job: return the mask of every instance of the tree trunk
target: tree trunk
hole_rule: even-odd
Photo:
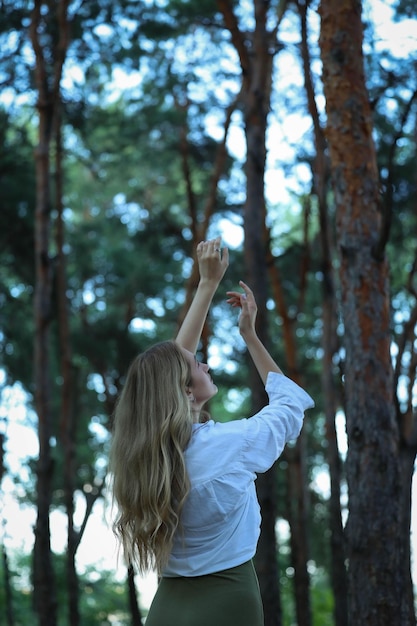
[[[128,587],[128,592],[129,604],[131,619],[131,626],[142,626],[142,617],[140,609],[138,602],[137,597],[135,582],[135,574],[133,566],[129,564],[128,571],[127,581]]]
[[[247,195],[244,208],[245,258],[245,279],[253,290],[258,307],[257,324],[257,331],[264,344],[268,346],[267,317],[266,305],[268,294],[266,259],[266,242],[264,237],[266,212],[264,194],[264,174],[266,154],[265,140],[266,130],[266,113],[267,103],[263,101],[265,94],[262,90],[257,91],[253,85],[244,95],[245,130],[247,146],[247,155],[245,168],[247,181]],[[261,532],[255,561],[264,605],[265,626],[279,626],[282,622],[280,596],[278,584],[277,547],[275,532],[276,514],[276,493],[275,466],[266,473],[259,475],[257,481],[257,492],[262,514]],[[252,366],[250,383],[252,399],[252,411],[257,412],[265,403],[266,399],[263,383]]]
[[[401,558],[404,580],[404,601],[408,608],[408,615],[405,624],[416,624],[413,581],[411,573],[411,555],[410,536],[412,493],[412,484],[415,464],[416,452],[416,444],[415,437],[417,433],[414,431],[414,445],[409,441],[401,446],[401,482],[400,505],[401,512],[400,525],[400,540],[402,541]],[[417,421],[414,429],[417,430]]]
[[[4,589],[5,607],[4,612],[7,626],[14,626],[15,621],[14,618],[13,603],[12,590],[11,575],[7,551],[3,540],[1,545],[1,549],[3,569],[3,579]],[[5,450],[4,446],[6,437],[3,433],[0,433],[0,491],[2,484],[3,476],[5,472],[4,460],[5,454]]]
[[[309,500],[308,495],[306,463],[307,454],[305,433],[303,429],[293,448],[285,450],[285,459],[288,465],[287,470],[287,495],[286,499],[288,520],[290,529],[291,563],[294,569],[294,588],[296,617],[298,626],[308,626],[311,622],[310,583],[307,564],[309,558],[308,523]],[[289,376],[297,383],[301,384],[297,361],[297,351],[293,320],[288,314],[288,310],[283,291],[281,274],[269,247],[267,254],[269,274],[277,310],[283,322],[282,329],[285,353],[285,368]],[[300,302],[304,296],[300,293]],[[269,241],[270,236],[268,231],[267,236]]]
[[[329,504],[330,534],[331,583],[334,599],[334,610],[335,626],[347,626],[348,622],[347,588],[346,555],[345,541],[341,510],[341,482],[342,466],[338,446],[335,419],[337,402],[333,368],[333,357],[335,353],[335,295],[333,291],[333,282],[329,267],[323,270],[323,336],[322,340],[323,352],[322,384],[326,430],[327,452],[327,459],[330,476],[330,499]]]
[[[323,279],[323,336],[322,340],[323,352],[322,384],[324,403],[325,422],[326,426],[327,455],[330,477],[330,499],[329,504],[330,534],[331,583],[334,599],[334,610],[335,626],[347,626],[348,622],[347,587],[346,556],[345,540],[341,510],[341,483],[342,465],[339,453],[335,420],[337,402],[333,368],[333,357],[335,353],[335,341],[336,337],[335,320],[335,295],[333,289],[333,282],[331,270],[324,258]],[[321,236],[326,237],[326,230]]]
[[[34,313],[35,319],[34,364],[35,406],[38,418],[39,456],[37,467],[37,516],[35,531],[33,576],[35,609],[38,615],[40,626],[55,626],[57,622],[57,609],[56,588],[50,541],[50,522],[49,515],[52,496],[52,482],[54,465],[50,442],[53,434],[50,401],[50,343],[52,264],[49,251],[50,243],[51,200],[50,195],[50,152],[56,107],[59,102],[60,83],[67,44],[67,30],[62,30],[62,19],[66,20],[67,1],[63,0],[56,6],[56,13],[43,10],[44,0],[35,0],[31,16],[30,32],[31,42],[36,56],[35,77],[38,94],[37,106],[39,119],[38,144],[35,153],[36,181],[35,236],[35,276]],[[55,44],[53,51],[54,62],[52,75],[45,48],[49,39],[42,36],[51,25],[49,20],[58,22],[58,29],[52,28],[54,33],[59,32],[57,42],[51,34],[51,39]]]
[[[56,591],[51,552],[49,511],[52,497],[52,479],[54,467],[50,444],[52,433],[50,402],[49,345],[51,305],[51,261],[49,253],[50,219],[49,154],[51,119],[52,111],[49,101],[44,99],[40,90],[38,103],[39,119],[39,140],[35,155],[36,165],[35,257],[36,281],[34,299],[35,328],[34,363],[35,405],[38,418],[39,456],[37,464],[37,516],[35,528],[34,559],[34,571],[33,575],[35,608],[37,612],[40,626],[55,626],[57,617]],[[35,6],[32,18],[32,31],[37,32],[40,7],[39,1]],[[37,65],[38,85],[43,79],[40,69]]]
[[[337,307],[334,270],[332,261],[334,247],[329,226],[328,195],[329,166],[326,154],[327,147],[317,108],[313,82],[311,76],[311,61],[308,44],[307,17],[308,3],[297,2],[301,23],[301,55],[303,63],[304,78],[308,107],[313,123],[316,155],[312,166],[313,186],[318,202],[320,229],[319,233],[322,255],[321,269],[322,273],[323,313],[323,327],[322,340],[323,354],[322,383],[326,429],[327,455],[330,478],[330,499],[329,503],[330,531],[331,584],[334,598],[334,610],[335,626],[347,626],[348,615],[347,600],[347,576],[345,562],[345,542],[341,510],[341,461],[338,448],[335,420],[338,395],[335,385],[333,358],[338,349],[337,326]]]
[[[4,588],[5,606],[4,608],[5,622],[7,626],[14,626],[15,622],[14,617],[12,597],[11,573],[10,571],[8,557],[5,545],[3,544],[1,547],[3,570],[4,584]]]
[[[393,376],[390,352],[390,308],[388,266],[386,259],[375,253],[380,232],[379,183],[372,129],[371,111],[363,73],[361,3],[356,0],[322,0],[320,9],[321,19],[320,41],[328,123],[327,132],[337,213],[337,240],[340,257],[340,274],[346,351],[345,388],[346,421],[349,446],[346,465],[349,491],[349,516],[346,532],[348,562],[349,620],[352,625],[385,626],[395,624],[410,625],[408,602],[401,551],[400,497],[401,484],[398,428],[395,417],[393,397]]]
[[[62,379],[60,417],[60,442],[63,452],[63,475],[64,497],[67,519],[67,538],[66,575],[68,595],[68,618],[70,626],[76,626],[80,623],[79,606],[79,587],[75,561],[76,551],[78,546],[76,530],[74,526],[74,496],[76,477],[75,457],[76,441],[76,431],[75,414],[73,400],[73,385],[71,341],[69,322],[69,305],[67,295],[66,257],[64,250],[64,245],[63,194],[62,150],[61,115],[57,112],[55,119],[55,201],[57,209],[56,232],[57,268],[56,276],[59,331],[59,351],[61,362],[61,375]]]
[[[289,519],[290,531],[291,563],[294,569],[294,587],[296,622],[298,626],[310,626],[312,617],[310,595],[310,580],[307,565],[310,553],[307,533],[308,523],[308,500],[306,466],[306,438],[302,430],[293,449],[287,451],[286,458],[288,462],[287,481],[287,507]]]
[[[267,3],[254,0],[256,25],[252,37],[252,54],[250,58],[250,71],[243,83],[244,122],[246,141],[246,200],[244,208],[245,258],[246,280],[253,290],[258,306],[257,331],[264,344],[268,346],[267,313],[266,305],[268,294],[265,230],[266,212],[264,192],[264,178],[266,158],[266,138],[267,114],[270,104],[271,60],[268,50],[269,34],[266,29],[266,15]],[[262,514],[262,524],[256,559],[256,564],[264,606],[265,626],[279,626],[282,622],[282,613],[278,581],[277,544],[275,531],[276,517],[276,470],[273,466],[267,473],[259,475],[257,482],[257,492]],[[255,372],[251,379],[252,405],[253,412],[259,410],[265,403],[265,390],[259,377]]]
[[[266,156],[266,139],[267,117],[270,105],[273,54],[277,49],[277,30],[287,5],[285,1],[279,4],[275,26],[271,31],[267,27],[267,14],[271,3],[260,0],[253,0],[255,28],[253,32],[242,32],[230,4],[225,0],[218,0],[218,5],[224,17],[225,24],[231,34],[232,42],[239,56],[242,73],[242,89],[241,93],[246,141],[246,159],[245,170],[247,181],[247,195],[244,210],[245,256],[246,280],[253,289],[258,305],[258,331],[263,342],[268,345],[266,301],[268,296],[267,269],[266,263],[267,251],[267,242],[265,234],[265,224],[266,212],[264,192],[264,179]],[[256,563],[265,610],[265,626],[279,626],[282,622],[276,553],[277,547],[275,532],[276,508],[275,470],[273,467],[269,472],[258,477],[257,490],[263,518]],[[253,410],[259,409],[265,403],[265,393],[258,376],[254,374],[251,378]],[[304,605],[309,606],[308,585],[303,587]]]
[[[38,509],[35,530],[34,561],[34,593],[41,626],[56,624],[56,607],[55,588],[50,545],[49,511],[52,495],[52,479],[54,467],[50,444],[52,433],[50,403],[49,351],[50,307],[51,265],[48,248],[49,226],[49,201],[46,197],[48,193],[48,184],[44,175],[48,166],[46,162],[48,158],[45,153],[46,147],[41,139],[37,151],[38,202],[37,202],[35,230],[36,282],[34,302],[35,310],[35,373],[34,377],[35,387],[35,405],[38,418],[39,452],[37,467],[37,501]],[[44,132],[40,127],[40,136]]]

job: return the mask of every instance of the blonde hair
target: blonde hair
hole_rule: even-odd
[[[191,368],[179,346],[174,342],[169,341],[157,344],[135,358],[128,370],[126,381],[115,410],[112,442],[110,454],[110,469],[112,476],[113,502],[118,505],[118,514],[113,525],[113,529],[123,548],[126,561],[136,564],[142,574],[154,567],[160,574],[167,563],[172,546],[173,536],[178,526],[180,513],[189,489],[189,481],[184,458],[184,451],[191,437],[193,418],[185,388],[191,384]]]

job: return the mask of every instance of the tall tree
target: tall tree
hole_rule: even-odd
[[[51,408],[50,347],[52,264],[50,253],[51,189],[51,166],[50,155],[55,116],[60,105],[60,85],[69,37],[67,12],[69,0],[62,0],[54,5],[41,0],[35,0],[31,16],[30,36],[36,60],[35,77],[38,94],[37,106],[38,112],[38,143],[35,154],[36,170],[35,251],[35,267],[36,277],[34,303],[35,326],[34,369],[35,393],[35,405],[38,418],[39,454],[37,465],[37,517],[35,531],[34,560],[34,594],[39,623],[43,626],[54,626],[57,622],[57,610],[56,589],[51,555],[49,514],[52,496],[53,460],[51,452],[52,422]]]
[[[415,199],[416,127],[417,79],[414,55],[408,55],[398,63],[394,53],[386,53],[382,81],[373,81],[375,70],[380,71],[380,65],[376,65],[373,50],[367,58],[368,81],[371,85],[370,94],[374,114],[375,132],[381,181],[383,226],[378,248],[383,251],[386,245],[390,257],[391,297],[394,365],[394,398],[396,415],[400,432],[400,454],[402,463],[400,504],[402,530],[400,534],[402,542],[403,565],[409,606],[413,607],[414,588],[411,572],[410,537],[412,486],[415,460],[417,452],[417,423],[412,391],[416,377],[417,361],[416,356],[417,306],[415,280],[417,269],[417,247],[408,234],[416,231],[417,217]],[[398,3],[397,7],[399,20],[403,9],[408,17],[407,4]],[[401,248],[403,252],[400,260],[397,253]],[[391,89],[395,86],[394,99]]]
[[[319,235],[322,258],[320,264],[323,277],[322,282],[322,306],[323,328],[322,336],[323,356],[322,379],[324,414],[326,421],[326,437],[328,444],[327,456],[330,478],[330,496],[329,507],[331,546],[330,554],[331,562],[331,582],[334,598],[335,626],[347,626],[347,598],[346,594],[347,582],[345,559],[345,543],[341,507],[341,462],[338,446],[335,420],[336,410],[340,400],[334,368],[334,357],[340,347],[337,332],[338,307],[336,294],[337,286],[334,264],[334,238],[332,233],[329,201],[329,162],[327,152],[327,145],[316,102],[316,92],[312,75],[312,61],[308,42],[309,38],[307,14],[311,3],[297,0],[297,6],[300,17],[301,31],[301,54],[308,110],[312,120],[315,152],[312,164],[313,192],[317,198],[320,228]]]
[[[58,316],[59,338],[60,370],[62,382],[61,389],[59,438],[63,451],[63,489],[67,520],[67,559],[66,564],[68,599],[68,620],[71,626],[78,626],[80,617],[79,612],[79,591],[75,560],[76,551],[78,546],[77,534],[74,524],[74,494],[76,486],[76,466],[75,457],[76,435],[76,415],[74,401],[74,392],[72,346],[69,316],[70,306],[68,299],[67,265],[65,251],[65,231],[63,195],[63,164],[62,119],[61,110],[57,109],[54,120],[55,168],[54,184],[55,192],[56,222],[56,293]]]
[[[268,245],[266,225],[265,176],[266,158],[266,135],[273,77],[273,59],[279,48],[277,37],[278,29],[287,7],[287,1],[273,3],[269,1],[254,0],[252,20],[255,28],[251,31],[241,27],[231,4],[227,1],[217,0],[221,12],[239,58],[242,80],[241,99],[246,146],[245,174],[246,178],[246,199],[244,207],[244,225],[245,273],[248,283],[252,286],[258,306],[257,327],[263,342],[269,344],[266,304],[269,292],[267,265],[267,255]],[[278,585],[277,544],[275,525],[277,516],[275,466],[265,474],[257,478],[257,490],[262,512],[262,524],[256,559],[256,563],[264,606],[266,626],[279,626],[282,622],[282,612]],[[306,550],[301,549],[298,554],[303,556],[297,563],[296,574],[297,578],[296,585],[303,599],[297,605],[300,626],[308,626],[310,618],[308,585],[298,584],[303,579],[309,581],[302,574],[302,569],[307,575],[306,562]],[[265,392],[257,375],[251,375],[250,380],[252,403],[252,411],[258,411],[265,401]],[[299,503],[304,502],[301,485],[300,496]],[[300,545],[304,545],[302,534]]]
[[[67,460],[67,511],[71,511],[71,491],[85,498],[86,516],[78,531],[68,523],[73,542],[67,553],[72,562],[95,499],[100,493],[105,464],[108,418],[128,360],[158,337],[170,337],[183,296],[180,286],[190,264],[191,238],[234,210],[236,223],[240,223],[243,188],[240,166],[235,167],[236,178],[222,177],[218,188],[229,120],[233,133],[240,114],[223,108],[236,97],[255,138],[258,120],[255,114],[248,122],[249,96],[239,94],[236,61],[215,0],[185,2],[146,2],[96,0],[78,4],[72,18],[71,58],[83,74],[77,83],[71,70],[64,84],[65,208],[62,215],[67,237],[57,230],[54,290],[58,285],[58,272],[68,263],[68,284],[60,278],[59,294],[69,297],[75,413],[77,417],[76,454],[71,463],[75,440],[69,412],[62,412],[65,438],[60,436],[55,419],[53,435],[57,440],[53,506],[64,507],[62,463]],[[280,574],[284,619],[309,619],[308,584],[299,573],[306,573],[306,553],[301,547],[307,546],[319,572],[325,570],[326,619],[330,619],[328,556],[332,544],[333,566],[332,579],[339,621],[345,599],[343,537],[340,515],[340,470],[334,426],[334,410],[344,407],[333,384],[345,357],[334,334],[342,331],[335,309],[339,285],[333,273],[333,205],[327,205],[327,152],[316,107],[322,100],[307,87],[308,107],[313,120],[315,147],[309,129],[291,145],[292,113],[302,114],[306,103],[297,72],[287,72],[294,59],[295,5],[302,16],[301,48],[306,69],[319,87],[317,64],[304,56],[307,38],[314,55],[314,39],[305,32],[305,15],[315,18],[314,5],[301,1],[289,4],[280,31],[280,44],[269,38],[270,52],[280,68],[268,118],[270,137],[283,136],[282,149],[274,153],[273,177],[279,180],[279,170],[290,172],[291,184],[296,179],[300,160],[314,169],[313,193],[310,197],[311,180],[301,185],[306,197],[276,209],[271,202],[268,207],[269,233],[262,239],[259,225],[265,220],[264,200],[255,209],[253,238],[267,256],[270,286],[280,315],[270,315],[273,345],[291,377],[302,372],[318,407],[304,429],[309,448],[292,494],[302,499],[310,487],[308,515],[295,517],[304,501],[292,502],[291,530],[292,556],[282,538],[277,562],[294,567],[297,548],[303,559],[294,577]],[[412,599],[409,554],[410,488],[416,446],[411,388],[415,378],[415,249],[408,233],[415,232],[415,146],[412,61],[406,63],[372,49],[367,69],[386,207],[382,213],[393,220],[388,244],[391,260],[394,348],[398,350],[393,386],[399,390],[395,402],[403,452],[401,539],[408,594]],[[32,166],[34,127],[23,118],[34,113],[27,108],[10,109],[15,118],[1,120],[0,302],[1,314],[0,350],[8,381],[19,380],[32,392],[33,387],[28,365],[28,344],[32,339],[33,261],[27,262],[27,250],[32,249]],[[10,37],[14,25],[27,23],[28,3],[4,0],[0,25],[0,41],[7,51],[0,62],[8,87],[32,94],[26,67],[31,56],[24,49],[26,28]],[[280,517],[289,519],[283,503],[283,470],[265,485],[264,525],[259,553],[277,588],[274,504]],[[219,417],[239,391],[245,402],[233,402],[236,416],[249,410],[247,368],[237,366],[234,374],[222,369],[224,389],[211,408]],[[59,396],[70,397],[61,377],[71,360],[66,337],[59,345],[53,319],[50,369],[57,374],[51,390],[51,413],[58,416]],[[239,21],[249,71],[256,70],[264,49],[255,50],[253,3],[229,2]],[[141,69],[141,86],[126,90],[119,101],[107,101],[113,69],[127,73]],[[217,318],[221,353],[231,356],[235,323],[217,302],[212,312]],[[331,504],[315,485],[315,476],[326,461],[331,468],[332,488]],[[262,164],[251,187],[259,195],[264,166],[261,145],[253,140],[248,165]],[[221,118],[226,119],[223,138],[219,146],[202,131]],[[58,597],[62,617],[70,586],[60,578]],[[241,256],[237,252],[226,281],[241,277]],[[311,574],[313,619],[320,623],[314,586],[321,574]],[[270,0],[267,27],[272,31],[277,0]],[[59,181],[57,177],[54,226],[59,226]],[[86,603],[80,595],[81,621],[86,620]],[[322,406],[325,412],[329,445],[326,449]],[[47,28],[42,30],[42,43],[48,43]],[[293,148],[294,160],[288,159],[287,147]],[[26,499],[31,498],[31,485],[26,486]],[[404,380],[410,393],[404,401]],[[41,13],[46,21],[48,10],[44,4]],[[311,262],[308,279],[304,260]],[[245,87],[257,86],[245,78]],[[297,594],[287,591],[296,583]],[[305,246],[313,233],[313,245]],[[308,485],[300,485],[307,473]],[[260,96],[261,110],[267,100]],[[333,530],[329,541],[327,523]]]
[[[340,258],[340,278],[346,355],[345,378],[345,400],[348,441],[347,472],[349,491],[349,515],[346,531],[347,540],[349,608],[350,623],[384,626],[400,623],[405,626],[414,623],[408,600],[402,560],[400,513],[401,471],[399,452],[399,432],[396,420],[393,393],[393,372],[390,351],[390,304],[388,264],[384,248],[379,245],[383,233],[381,215],[379,180],[373,136],[372,113],[365,81],[362,49],[363,35],[361,16],[361,2],[357,0],[322,0],[320,8],[321,24],[320,40],[327,119],[327,136],[330,152],[332,181],[337,211],[337,241]]]

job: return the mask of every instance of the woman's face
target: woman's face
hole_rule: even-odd
[[[199,410],[203,405],[206,402],[217,393],[218,389],[214,383],[209,373],[209,368],[207,364],[197,361],[195,355],[182,347],[182,349],[190,365],[191,371],[191,382],[190,389],[194,398],[193,407]]]

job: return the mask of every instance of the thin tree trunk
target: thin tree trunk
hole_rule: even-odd
[[[131,626],[142,626],[142,617],[140,609],[138,602],[135,583],[135,574],[133,566],[129,564],[128,571],[127,581],[128,587],[128,592],[129,604],[131,619]]]
[[[277,50],[276,36],[278,27],[286,8],[286,2],[280,2],[274,30],[267,29],[267,15],[271,3],[260,0],[253,0],[255,27],[253,32],[242,32],[239,28],[238,22],[231,5],[227,0],[218,0],[218,6],[223,15],[225,24],[231,35],[232,42],[238,54],[242,73],[242,89],[241,94],[246,142],[246,157],[245,170],[247,182],[245,208],[244,206],[245,262],[246,280],[253,289],[258,305],[258,319],[257,326],[261,340],[268,346],[267,317],[266,305],[268,293],[267,268],[266,264],[267,244],[265,233],[266,210],[264,192],[264,180],[266,157],[266,138],[267,118],[270,106],[273,50]],[[280,626],[282,622],[277,561],[277,542],[275,533],[276,509],[275,467],[268,472],[258,477],[257,488],[263,519],[257,554],[256,563],[264,605],[265,626]],[[253,411],[258,409],[265,403],[265,393],[259,377],[254,373],[251,377],[252,405]]]
[[[38,31],[41,19],[41,8],[42,2],[37,0],[32,13],[31,36],[36,56],[36,68],[35,73],[38,90],[39,136],[35,154],[36,176],[35,245],[35,273],[36,279],[34,299],[35,333],[34,358],[35,405],[38,418],[39,456],[37,464],[37,516],[35,530],[33,581],[34,587],[34,602],[40,626],[55,626],[57,622],[57,611],[56,588],[51,554],[49,513],[52,496],[52,479],[54,468],[50,444],[52,433],[52,421],[50,405],[49,341],[50,333],[52,266],[49,252],[50,238],[50,160],[49,156],[53,109],[47,89],[47,79],[42,49],[38,37]]]
[[[268,346],[267,302],[268,290],[265,231],[266,213],[264,190],[264,180],[266,157],[266,138],[267,116],[270,104],[271,58],[268,51],[269,34],[266,29],[266,12],[268,3],[254,1],[256,23],[255,31],[252,35],[252,54],[250,58],[250,73],[243,85],[244,119],[246,142],[246,200],[244,208],[244,231],[245,235],[244,252],[246,280],[253,290],[258,306],[257,330],[263,343]],[[276,470],[274,465],[268,472],[259,476],[257,480],[257,492],[262,514],[261,532],[255,561],[264,605],[265,626],[280,626],[282,619],[277,558],[277,540],[275,531],[276,515]],[[255,372],[251,377],[252,410],[257,412],[265,403],[265,393],[263,384]]]
[[[404,325],[402,335],[397,339],[398,351],[394,373],[394,389],[397,420],[400,427],[400,452],[402,467],[401,493],[400,497],[401,517],[402,560],[406,585],[405,592],[408,598],[409,616],[410,623],[416,623],[414,595],[415,591],[411,574],[411,554],[410,537],[411,515],[411,496],[414,467],[417,450],[417,417],[413,400],[413,389],[416,379],[417,365],[416,334],[417,322],[417,304],[414,304],[407,321]],[[386,178],[386,191],[384,200],[383,223],[380,240],[379,249],[383,250],[385,243],[388,239],[393,212],[393,184],[396,156],[400,143],[400,139],[404,134],[404,129],[417,96],[417,90],[412,93],[401,114],[397,132],[392,139],[392,143],[388,163],[388,174]],[[417,299],[416,277],[417,273],[417,247],[415,245],[413,262],[408,273],[406,287],[410,295],[416,303]],[[398,399],[399,380],[404,377],[408,378],[407,400],[406,404]],[[417,214],[417,200],[414,199],[414,208]],[[413,135],[417,140],[417,127]],[[409,357],[402,359],[408,351]],[[417,169],[414,178],[416,179]]]
[[[3,574],[5,605],[5,614],[7,626],[14,626],[14,621],[13,600],[12,593],[11,574],[9,564],[7,551],[3,542],[1,548],[4,576]],[[2,484],[3,475],[5,471],[4,460],[5,452],[4,448],[5,438],[4,434],[0,432],[0,489]]]
[[[395,400],[397,420],[400,426],[401,440],[400,447],[401,469],[401,487],[400,500],[401,520],[400,524],[401,528],[400,535],[402,540],[401,557],[406,585],[404,592],[408,597],[409,615],[410,623],[415,624],[414,586],[411,574],[411,551],[410,540],[412,484],[417,450],[417,421],[413,401],[413,388],[416,379],[417,355],[414,347],[416,340],[417,306],[415,306],[404,326],[402,335],[398,342],[398,351],[394,373],[394,390],[398,387],[400,377],[408,376],[408,398],[406,404],[402,399],[401,406],[397,396]],[[410,293],[417,296],[413,283],[417,272],[417,253],[408,277]],[[406,351],[411,355],[410,359],[405,359],[407,370],[405,372],[403,356]]]
[[[253,55],[251,59],[251,78],[244,86],[244,118],[247,154],[245,166],[247,193],[244,209],[245,259],[246,280],[253,289],[258,306],[257,330],[264,344],[268,346],[267,314],[268,282],[267,278],[265,229],[266,213],[264,193],[264,179],[266,156],[266,129],[270,98],[271,63],[267,49],[268,35],[266,31],[266,3],[255,2],[256,27],[253,36]],[[276,470],[273,466],[268,472],[258,477],[257,484],[257,491],[262,513],[262,524],[256,559],[256,564],[263,600],[266,626],[279,626],[282,622],[282,613],[278,583],[277,540],[275,532],[276,514]],[[259,410],[265,403],[265,392],[261,381],[255,373],[251,378],[252,406],[253,411]]]
[[[413,443],[409,441],[401,447],[401,481],[402,487],[400,495],[400,506],[401,510],[400,527],[400,533],[402,540],[402,556],[401,560],[405,582],[404,593],[404,599],[409,611],[406,624],[416,625],[414,594],[414,586],[411,571],[411,557],[410,534],[412,495],[412,484],[415,466],[416,450],[417,422],[414,431]]]
[[[333,362],[336,335],[335,328],[335,297],[330,267],[323,268],[323,331],[322,340],[323,354],[322,383],[326,429],[327,455],[330,477],[330,499],[329,503],[330,531],[331,584],[334,598],[334,608],[335,626],[347,626],[348,622],[347,587],[346,550],[341,508],[341,486],[342,464],[339,453],[335,420],[337,394],[334,381]],[[323,265],[327,266],[325,260]]]
[[[262,138],[262,130],[249,125],[246,129],[247,151],[246,171],[247,177],[247,197],[244,209],[245,259],[245,280],[253,290],[258,307],[257,322],[257,332],[264,345],[268,345],[267,316],[266,304],[268,295],[268,289],[266,259],[265,222],[266,212],[263,191],[263,176],[265,161],[265,134]],[[275,464],[271,469],[257,478],[257,494],[260,505],[262,517],[261,530],[255,561],[264,606],[265,626],[280,626],[282,622],[281,598],[278,583],[279,578],[277,554],[278,546],[275,528],[277,514],[276,491],[276,469]],[[255,412],[265,405],[266,399],[264,387],[255,369],[251,363],[250,387],[251,389],[252,411]]]
[[[326,425],[327,455],[330,477],[330,500],[329,505],[331,542],[331,582],[334,598],[334,608],[335,626],[347,626],[347,576],[345,562],[345,542],[341,509],[341,461],[338,448],[335,420],[338,393],[335,388],[335,382],[333,358],[338,348],[337,327],[337,304],[332,257],[333,245],[329,225],[327,196],[328,198],[329,165],[326,156],[327,147],[317,108],[313,82],[311,76],[311,62],[308,44],[307,17],[309,2],[297,2],[301,23],[301,55],[303,63],[304,78],[308,107],[313,123],[316,154],[313,165],[313,185],[318,201],[320,228],[319,236],[321,244],[322,256],[323,327],[322,340],[323,353],[322,384]]]
[[[379,210],[379,183],[375,151],[372,136],[372,116],[365,84],[362,50],[361,2],[357,0],[322,0],[320,9],[321,21],[320,41],[328,122],[327,131],[337,212],[337,236],[340,255],[340,272],[346,355],[345,379],[346,419],[349,448],[346,462],[349,493],[349,516],[346,531],[347,543],[349,603],[349,620],[351,625],[386,626],[411,624],[402,562],[400,512],[401,471],[399,452],[399,435],[393,400],[393,375],[390,351],[390,308],[388,266],[386,259],[376,251],[381,227],[381,214]]]
[[[35,153],[36,180],[35,239],[35,283],[34,305],[35,327],[34,364],[35,406],[38,418],[39,456],[37,467],[37,516],[35,532],[33,578],[34,590],[34,602],[40,626],[55,626],[57,622],[57,610],[56,587],[52,558],[50,539],[50,520],[49,515],[52,497],[52,484],[54,465],[50,443],[53,433],[50,400],[51,391],[50,368],[50,343],[52,264],[49,251],[50,243],[51,208],[50,185],[50,152],[56,107],[59,102],[60,83],[67,45],[67,32],[60,30],[58,23],[58,39],[52,53],[55,62],[52,69],[46,60],[45,45],[47,40],[41,34],[51,25],[48,20],[56,21],[66,15],[68,0],[62,0],[56,7],[57,14],[43,11],[44,0],[35,0],[31,16],[30,36],[36,59],[35,78],[38,95],[37,107],[39,118],[38,143]]]
[[[303,626],[311,624],[310,583],[307,564],[309,558],[308,523],[309,502],[307,484],[306,459],[307,455],[305,434],[303,429],[294,447],[285,451],[285,459],[288,465],[287,470],[287,512],[290,529],[291,562],[294,569],[294,584],[295,608],[298,626]],[[267,253],[269,274],[277,310],[282,320],[282,330],[285,353],[285,368],[288,375],[297,383],[301,384],[297,362],[297,351],[293,321],[288,314],[288,310],[282,286],[282,281],[278,266],[274,259],[269,245]],[[301,293],[300,302],[304,301]],[[271,236],[267,233],[268,241]]]
[[[290,532],[291,562],[294,569],[294,588],[296,621],[298,626],[310,626],[312,617],[310,595],[310,579],[307,567],[310,552],[307,533],[308,523],[308,512],[309,508],[307,487],[306,464],[306,438],[303,430],[293,449],[288,450],[285,457],[288,462],[287,481],[287,507],[289,518]]]
[[[4,543],[1,547],[2,558],[3,568],[4,586],[5,606],[5,617],[7,626],[14,626],[15,622],[14,617],[12,594],[11,575],[6,547],[5,548]]]
[[[77,535],[74,525],[74,511],[75,471],[76,427],[73,400],[73,384],[71,342],[69,323],[69,305],[67,295],[66,258],[64,250],[64,234],[63,205],[62,201],[63,193],[61,117],[58,113],[55,119],[55,145],[56,149],[55,160],[55,201],[57,209],[56,232],[57,266],[57,289],[59,336],[59,350],[61,362],[61,375],[62,379],[61,394],[60,441],[63,451],[63,473],[64,497],[67,519],[67,538],[66,571],[68,598],[68,618],[70,626],[76,626],[80,623],[79,604],[79,587],[75,561],[76,550],[78,546]]]

